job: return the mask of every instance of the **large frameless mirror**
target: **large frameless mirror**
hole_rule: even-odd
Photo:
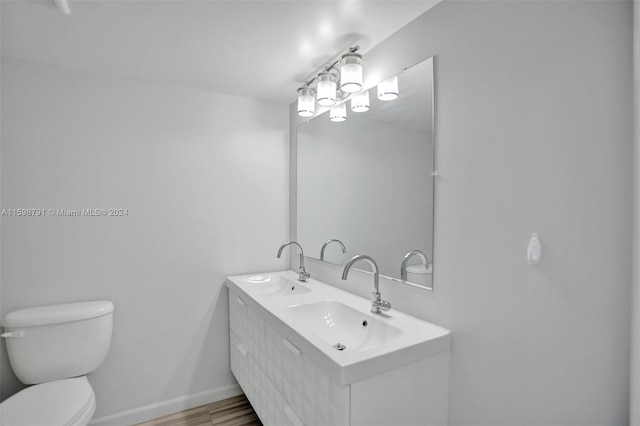
[[[378,264],[380,274],[426,288],[433,289],[434,176],[434,139],[433,58],[429,58],[397,75],[397,98],[385,101],[378,99],[378,87],[369,88],[369,110],[355,113],[351,108],[360,104],[352,99],[346,102],[347,120],[339,122],[330,121],[329,113],[320,114],[297,128],[297,239],[303,246],[308,256],[343,265],[355,254],[366,254],[372,256]]]

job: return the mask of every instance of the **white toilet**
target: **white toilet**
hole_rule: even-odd
[[[28,308],[9,313],[1,323],[5,330],[1,336],[5,338],[10,363],[17,377],[25,384],[32,385],[0,403],[0,425],[5,426],[38,426],[87,425],[95,413],[95,399],[93,390],[85,375],[99,368],[107,355],[111,341],[114,305],[109,301],[86,302]]]

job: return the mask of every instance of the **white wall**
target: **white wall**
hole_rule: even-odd
[[[2,63],[1,191],[3,208],[127,208],[127,217],[2,217],[2,313],[28,306],[105,298],[113,301],[116,307],[112,348],[103,366],[89,377],[97,397],[96,418],[186,396],[214,398],[238,391],[228,365],[228,315],[223,284],[224,276],[251,271],[284,269],[285,261],[276,259],[277,247],[287,238],[288,210],[287,107],[220,94],[109,77],[36,64],[4,57]],[[2,366],[3,398],[18,389],[7,377],[6,359]],[[159,414],[164,407],[153,407],[137,415]],[[133,421],[131,417],[114,421],[121,424]],[[186,398],[184,405],[197,400]]]
[[[450,422],[455,425],[571,424],[578,425],[624,424],[628,422],[632,195],[632,2],[579,2],[444,1],[364,55],[369,74],[386,75],[435,54],[436,138],[437,164],[434,293],[382,282],[382,295],[397,308],[450,328],[454,333],[451,373]],[[368,297],[372,278],[351,273],[347,283],[339,282],[340,267],[309,261],[311,275]],[[541,265],[529,267],[524,252],[532,231],[540,234],[544,251]],[[298,122],[293,104],[290,109],[292,135]],[[295,201],[295,179],[291,180],[291,198]],[[291,212],[295,218],[295,203],[291,202]]]

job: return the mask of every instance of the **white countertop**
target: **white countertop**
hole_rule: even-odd
[[[382,314],[370,313],[371,301],[311,278],[308,282],[299,282],[297,273],[290,271],[281,272],[259,273],[227,277],[226,282],[227,287],[260,313],[269,324],[344,385],[349,384],[434,355],[449,350],[451,343],[451,331],[393,309]],[[327,311],[323,316],[331,320],[332,308],[341,308],[336,316],[335,329],[328,329],[324,320],[315,317],[325,306]],[[333,332],[342,339],[347,339],[347,349],[342,351],[335,349],[329,340]],[[366,321],[369,328],[366,339],[356,335],[362,321]],[[358,341],[358,345],[349,345],[349,336],[353,336],[352,342]],[[340,303],[321,303],[333,300]],[[307,320],[301,320],[305,315],[310,315]],[[356,320],[359,327],[353,327]]]

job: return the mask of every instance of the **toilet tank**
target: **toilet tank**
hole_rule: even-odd
[[[109,301],[91,301],[85,302],[45,306],[18,310],[8,314],[1,323],[5,330],[2,335],[5,339],[10,363],[17,377],[25,384],[34,384],[85,375],[97,369],[104,360],[108,352],[111,341],[114,305]]]

